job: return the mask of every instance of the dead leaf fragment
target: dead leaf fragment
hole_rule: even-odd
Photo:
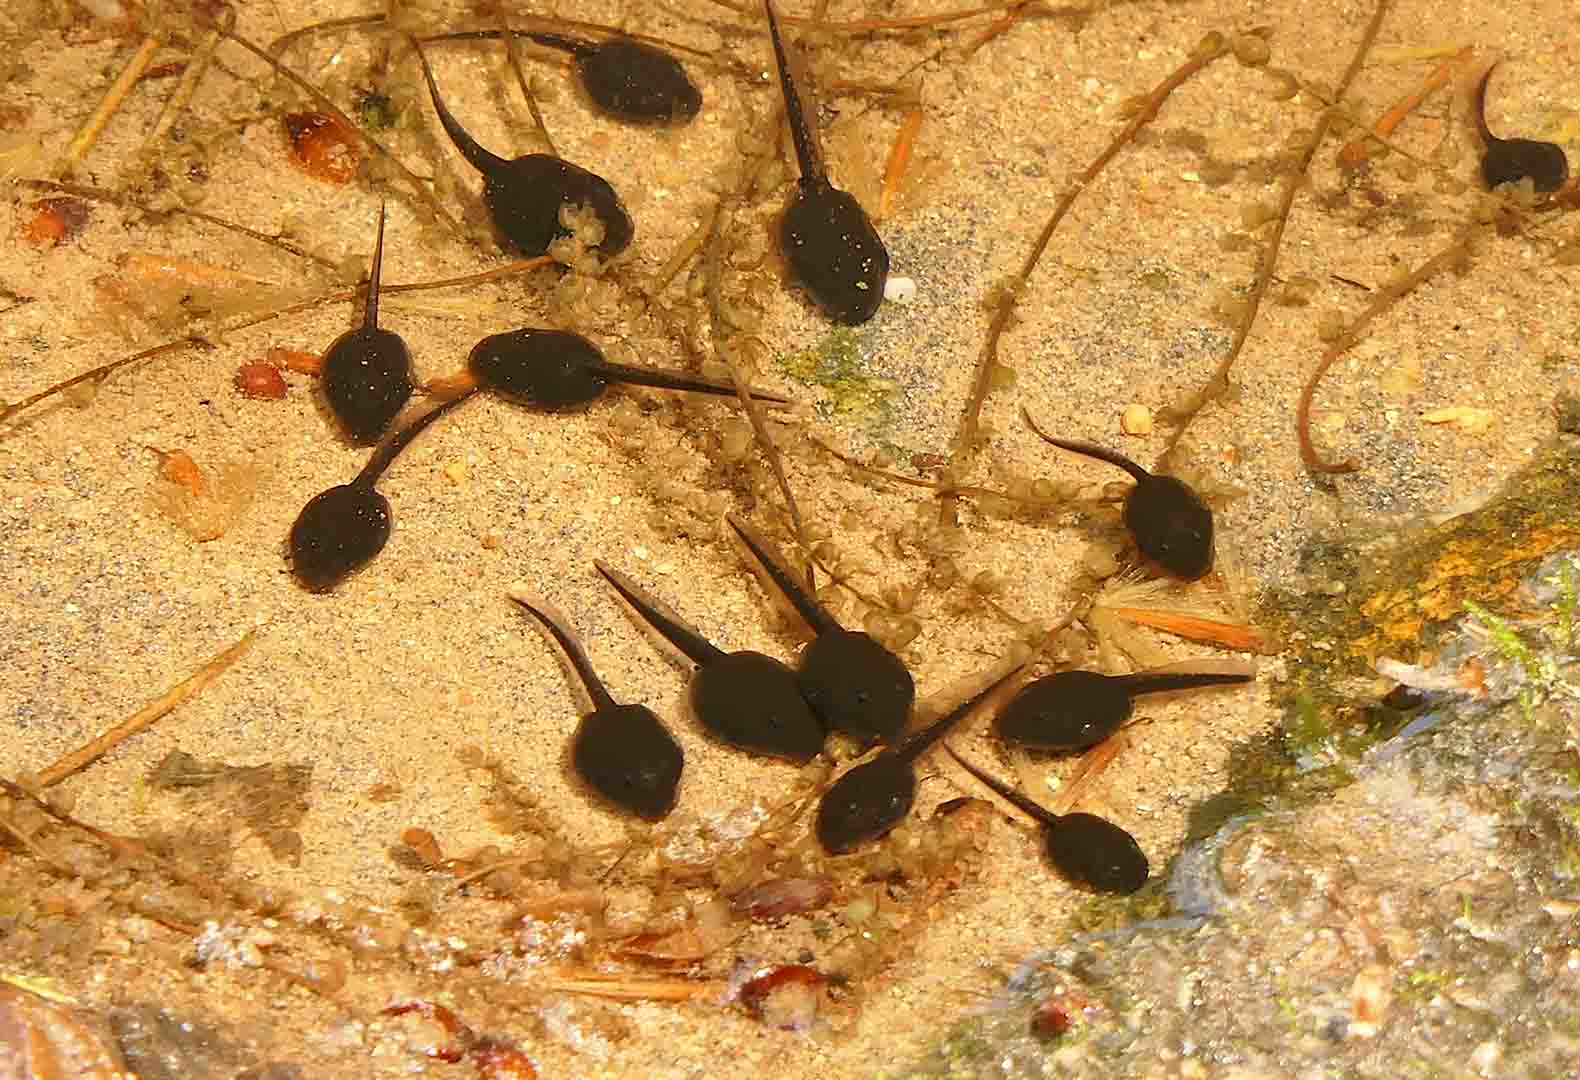
[[[1478,407],[1462,406],[1448,406],[1429,411],[1421,416],[1425,423],[1441,425],[1446,424],[1465,434],[1476,435],[1482,434],[1489,430],[1496,415],[1490,410]]]

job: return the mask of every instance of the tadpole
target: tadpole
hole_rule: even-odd
[[[1100,892],[1123,894],[1133,893],[1144,885],[1149,875],[1148,860],[1134,839],[1126,830],[1099,816],[1081,812],[1059,815],[1046,810],[1019,792],[974,766],[945,744],[945,748],[957,762],[977,779],[1038,822],[1041,828],[1045,850],[1055,869],[1066,878]]]
[[[841,854],[887,834],[911,812],[917,784],[914,768],[915,761],[943,735],[1021,668],[1018,664],[987,687],[934,722],[866,762],[847,771],[827,789],[819,803],[815,831],[824,849],[833,854]]]
[[[694,714],[705,729],[720,741],[753,754],[773,756],[804,764],[821,751],[825,738],[824,729],[800,693],[795,672],[782,662],[756,651],[723,652],[675,616],[665,612],[629,578],[601,562],[594,562],[597,569],[643,620],[696,665],[688,690]]]
[[[389,539],[391,528],[391,504],[375,487],[382,474],[413,439],[435,421],[471,397],[470,393],[445,401],[414,419],[375,450],[358,476],[349,483],[331,487],[310,500],[296,518],[289,535],[289,553],[294,577],[311,592],[328,592],[379,554]]]
[[[1569,166],[1564,151],[1555,143],[1523,138],[1504,139],[1493,135],[1488,128],[1485,118],[1485,102],[1487,85],[1496,66],[1495,62],[1487,68],[1477,84],[1473,97],[1472,114],[1477,131],[1486,148],[1481,163],[1482,176],[1489,189],[1505,183],[1513,183],[1530,177],[1537,192],[1551,192],[1562,186],[1568,177]]]
[[[634,224],[611,184],[598,175],[553,155],[536,153],[506,160],[483,148],[463,129],[441,100],[433,75],[419,42],[411,39],[442,126],[460,153],[483,176],[483,199],[500,234],[521,253],[530,257],[546,254],[553,240],[571,234],[560,218],[562,206],[589,206],[604,227],[604,237],[594,248],[608,258],[627,248],[634,234]]]
[[[1200,579],[1212,569],[1214,555],[1212,511],[1194,490],[1175,477],[1151,473],[1118,452],[1090,443],[1053,438],[1041,430],[1028,412],[1023,410],[1024,419],[1037,435],[1054,446],[1112,464],[1128,472],[1137,482],[1125,501],[1124,520],[1142,554],[1176,577],[1186,580]]]
[[[634,123],[684,123],[698,115],[702,102],[701,93],[675,57],[652,45],[619,35],[596,41],[552,32],[514,29],[513,35],[572,54],[584,89],[598,108],[621,120]],[[483,30],[424,37],[424,41],[498,38],[503,31]]]
[[[802,695],[828,731],[846,731],[865,739],[892,739],[904,729],[915,697],[914,680],[900,659],[866,632],[845,630],[795,579],[793,575],[770,554],[762,540],[732,516],[728,522],[777,587],[817,635],[801,653],[798,680]]]
[[[1116,676],[1083,670],[1069,670],[1045,676],[1025,685],[997,715],[993,726],[1003,740],[1038,749],[1070,753],[1082,751],[1108,738],[1129,719],[1137,695],[1247,682],[1253,677],[1245,673],[1149,671]]]
[[[400,336],[377,325],[386,211],[381,203],[376,244],[371,263],[363,324],[336,339],[324,355],[321,370],[322,385],[330,409],[354,442],[368,445],[381,438],[409,399],[413,390],[409,349]]]
[[[794,277],[823,311],[836,321],[855,326],[871,319],[882,301],[889,268],[889,255],[868,216],[854,197],[830,184],[812,123],[805,111],[793,77],[771,0],[763,0],[780,79],[787,119],[801,172],[795,190],[779,222],[780,247]]]
[[[595,707],[580,720],[572,741],[572,762],[575,772],[592,789],[619,808],[652,822],[666,817],[674,807],[683,766],[683,752],[657,716],[643,705],[617,703],[601,682],[572,632],[524,593],[513,590],[510,597],[543,624],[564,651]]]
[[[533,407],[551,410],[571,409],[597,400],[614,381],[663,389],[735,397],[734,384],[705,379],[684,372],[614,363],[606,360],[596,345],[578,333],[560,330],[525,328],[485,337],[474,346],[468,358],[468,371],[481,387],[513,401]],[[787,404],[784,397],[753,389],[752,396],[768,403]]]

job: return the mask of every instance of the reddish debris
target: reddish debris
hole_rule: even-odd
[[[274,347],[268,350],[266,359],[272,364],[299,374],[314,376],[321,375],[323,357],[321,353]]]
[[[56,246],[77,236],[90,220],[90,208],[84,200],[73,197],[53,197],[35,201],[31,204],[32,216],[22,224],[21,233],[24,240],[34,247],[41,248]]]
[[[1067,1033],[1081,1020],[1090,1021],[1103,1010],[1102,1004],[1078,989],[1056,991],[1042,1000],[1033,1011],[1030,1022],[1030,1028],[1033,1035],[1042,1039],[1055,1039]]]
[[[287,393],[287,385],[279,369],[266,361],[254,361],[243,365],[238,369],[235,378],[235,384],[239,392],[245,397],[257,399],[276,400],[283,399]]]
[[[422,1000],[411,1000],[390,1005],[384,1011],[385,1016],[397,1016],[415,1012],[440,1025],[453,1040],[448,1045],[429,1050],[428,1055],[442,1061],[454,1063],[470,1057],[481,1080],[536,1080],[537,1074],[534,1066],[522,1051],[507,1041],[489,1036],[478,1036],[447,1007]]]
[[[815,1018],[825,979],[822,973],[808,965],[775,965],[762,970],[741,986],[739,997],[742,1004],[753,1018],[785,1030],[805,1030]]]
[[[534,1067],[522,1051],[507,1042],[486,1038],[473,1046],[471,1053],[472,1062],[477,1068],[479,1077],[483,1080],[536,1080],[537,1074]]]
[[[829,902],[833,894],[832,882],[826,877],[775,877],[759,883],[739,894],[732,901],[733,909],[757,921],[776,921],[790,915],[803,913],[821,908]]]
[[[314,178],[337,184],[345,184],[355,177],[363,151],[355,132],[331,112],[311,112],[289,113],[283,119],[291,150],[291,159],[296,166]]]

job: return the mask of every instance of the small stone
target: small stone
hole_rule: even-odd
[[[885,300],[899,304],[907,304],[915,298],[917,291],[917,285],[914,279],[906,276],[890,276],[885,283],[884,292]]]
[[[1135,436],[1147,436],[1153,431],[1154,423],[1154,413],[1148,406],[1137,403],[1132,403],[1123,410],[1120,423],[1121,429],[1125,434]]]

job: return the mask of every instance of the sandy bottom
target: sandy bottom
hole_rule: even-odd
[[[600,558],[632,575],[722,646],[792,658],[803,639],[774,610],[722,523],[733,512],[789,545],[784,499],[730,403],[624,390],[568,416],[477,399],[418,440],[381,483],[397,522],[383,556],[329,596],[299,589],[282,554],[287,530],[308,497],[354,476],[368,455],[336,434],[311,376],[287,372],[281,401],[238,395],[236,370],[278,348],[317,353],[358,318],[345,301],[225,332],[243,319],[355,283],[389,192],[384,281],[414,283],[503,265],[481,215],[477,178],[442,139],[411,57],[383,32],[326,31],[290,48],[288,64],[349,108],[358,88],[379,87],[400,118],[379,136],[461,222],[450,230],[375,162],[341,186],[293,168],[279,116],[309,106],[236,45],[222,46],[140,196],[283,236],[321,263],[193,219],[92,200],[86,227],[56,247],[22,241],[44,192],[17,183],[0,212],[0,400],[15,401],[97,365],[193,333],[214,345],[129,366],[80,406],[55,397],[0,427],[0,761],[36,774],[255,629],[256,645],[200,696],[58,787],[78,818],[120,835],[151,838],[218,879],[291,897],[273,924],[230,899],[194,901],[144,865],[73,885],[0,842],[0,868],[23,899],[0,915],[0,962],[102,1008],[160,1007],[212,1029],[239,1061],[295,1063],[309,1076],[395,1077],[428,1067],[437,1029],[379,1011],[408,997],[451,1003],[473,1029],[521,1043],[544,1075],[851,1075],[900,1066],[1001,985],[1020,959],[1061,939],[1084,897],[1052,873],[1024,819],[927,820],[939,802],[982,793],[945,761],[926,760],[917,823],[880,856],[828,861],[795,823],[751,848],[750,835],[805,786],[801,770],[712,744],[684,713],[685,669],[660,655],[592,569]],[[1018,268],[1061,193],[1122,127],[1125,102],[1163,81],[1207,32],[1267,28],[1272,65],[1331,88],[1361,38],[1367,13],[1349,4],[1280,3],[1246,12],[1231,3],[1141,3],[1024,19],[964,57],[990,18],[907,32],[828,32],[808,47],[815,80],[887,83],[918,63],[923,119],[908,172],[879,231],[917,294],[831,345],[830,324],[784,281],[767,232],[787,188],[740,200],[738,169],[779,100],[771,82],[694,62],[705,110],[676,130],[628,129],[596,115],[558,61],[528,63],[559,153],[613,180],[638,224],[632,254],[599,281],[543,270],[462,288],[385,296],[380,321],[406,338],[423,378],[454,371],[481,336],[523,325],[571,325],[628,362],[687,367],[710,351],[702,263],[693,261],[662,296],[668,322],[638,308],[640,291],[724,194],[731,196],[722,280],[756,384],[805,404],[772,424],[801,514],[849,581],[836,609],[847,624],[920,622],[903,655],[923,696],[964,685],[1112,573],[1124,537],[1101,497],[1121,472],[1041,444],[1020,419],[1154,463],[1170,430],[1123,434],[1127,406],[1169,407],[1206,381],[1234,338],[1221,309],[1244,299],[1280,188],[1275,160],[1317,122],[1312,94],[1281,100],[1279,79],[1227,56],[1187,83],[1074,205],[1026,288],[1000,353],[1016,377],[984,406],[988,437],[958,479],[1004,491],[1043,479],[1075,496],[1049,508],[964,498],[957,532],[942,532],[932,491],[858,475],[813,441],[931,478],[954,439],[989,321],[984,299]],[[1485,499],[1552,432],[1554,396],[1580,382],[1574,219],[1551,209],[1478,237],[1465,268],[1439,276],[1383,315],[1329,373],[1313,409],[1317,446],[1361,469],[1324,485],[1301,468],[1292,417],[1334,317],[1355,318],[1386,284],[1445,250],[1483,204],[1461,76],[1400,125],[1396,153],[1346,177],[1325,143],[1291,217],[1272,287],[1234,372],[1234,396],[1201,412],[1180,446],[1175,465],[1219,500],[1219,575],[1146,601],[1238,623],[1272,587],[1301,587],[1302,556],[1354,525],[1451,512]],[[1397,4],[1351,94],[1355,115],[1374,119],[1462,46],[1505,57],[1488,96],[1494,131],[1578,143],[1580,115],[1559,96],[1576,40],[1562,4],[1464,7]],[[1261,686],[1154,702],[1080,803],[1130,829],[1158,869],[1178,846],[1190,807],[1221,789],[1230,748],[1274,725],[1268,684],[1289,674],[1265,658]],[[545,637],[505,596],[519,582],[564,612],[612,694],[665,715],[687,756],[679,810],[654,833],[590,800],[565,767],[579,706]],[[0,113],[0,168],[21,179],[45,177],[141,39],[92,22],[41,32],[43,11],[0,15],[13,77]],[[496,153],[538,149],[498,44],[436,46],[435,74],[455,115]],[[577,16],[679,40],[761,73],[770,59],[762,33],[723,6],[578,4]],[[874,206],[905,105],[825,90],[833,177]],[[151,175],[139,156],[177,77],[141,82],[77,168],[76,183],[115,190]],[[719,907],[720,860],[751,849],[735,887],[780,874],[832,878],[828,904],[763,927]],[[857,977],[830,987],[810,1034],[772,1026],[803,1011],[774,994],[765,1021],[721,997],[761,966],[788,962]],[[1117,669],[1234,653],[1089,618],[1065,657]],[[1011,756],[975,717],[951,743],[1050,804],[1078,764]],[[200,543],[176,519],[213,511],[171,493],[158,451],[189,453],[222,506],[223,536]],[[520,855],[514,874],[455,891],[455,867],[425,871],[396,847],[407,829],[427,829],[462,871]],[[209,763],[311,767],[310,781],[280,768],[172,791],[150,772],[177,750]],[[255,42],[361,7],[289,2],[241,9],[237,31]],[[554,989],[569,972],[618,976],[632,994],[694,986],[702,1000],[617,1002]],[[781,359],[842,350],[857,358],[832,387],[793,379]],[[467,747],[503,765],[533,802],[504,830],[494,781]],[[831,7],[835,25],[918,14],[910,3]],[[44,851],[92,863],[80,836],[35,822]],[[619,943],[645,931],[680,951],[667,967]],[[950,866],[906,853],[943,837],[967,842]],[[474,25],[463,11],[422,10],[420,25]],[[926,872],[874,883],[897,862]]]

